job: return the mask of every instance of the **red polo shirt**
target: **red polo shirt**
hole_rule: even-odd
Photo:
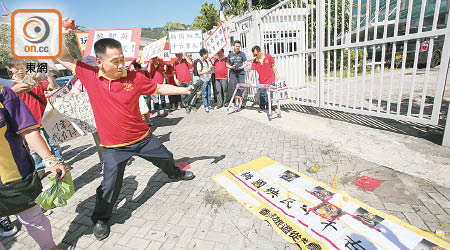
[[[259,79],[258,79],[260,84],[271,84],[275,82],[276,78],[275,79],[275,74],[273,68],[272,68],[275,64],[274,60],[271,55],[267,54],[265,54],[262,65],[257,59],[257,58],[254,59],[251,68],[251,70],[255,70],[257,71],[259,75]]]
[[[89,97],[93,111],[100,140],[101,145],[107,147],[120,147],[133,144],[145,138],[150,133],[150,129],[147,124],[143,121],[139,108],[139,97],[142,95],[151,95],[157,93],[158,85],[145,76],[142,71],[124,71],[122,77],[118,79],[110,79],[105,76],[102,71],[97,68],[83,62],[77,61],[74,69],[71,69],[81,81],[85,87]]]
[[[191,73],[190,75],[189,66],[190,64],[184,59],[183,58],[180,62],[176,61],[174,62],[173,66],[174,70],[173,70],[176,75],[178,81],[183,82],[192,82]]]
[[[37,86],[30,90],[30,92],[32,92],[40,98],[45,104],[45,105],[42,104],[35,98],[28,93],[24,93],[18,95],[23,101],[31,112],[33,116],[38,123],[41,128],[42,126],[41,122],[46,107],[47,101],[44,91],[48,89],[49,81],[45,79],[44,78]]]
[[[168,83],[172,85],[176,86],[176,83],[174,79],[174,73],[172,67],[169,68],[171,69],[167,68],[165,71],[165,74],[168,80]]]
[[[214,64],[215,68],[215,78],[218,79],[228,79],[228,70],[226,66],[226,64],[227,58],[225,57],[221,60],[215,60]]]
[[[164,82],[164,78],[163,74],[165,70],[164,69],[165,64],[164,63],[162,60],[158,59],[158,63],[156,64],[151,64],[150,68],[149,77],[151,77],[154,73],[153,81],[158,84],[163,84]],[[157,70],[155,69],[158,68]],[[159,68],[158,66],[159,64]]]

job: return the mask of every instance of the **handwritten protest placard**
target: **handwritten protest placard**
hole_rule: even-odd
[[[89,56],[95,56],[94,50],[94,46],[95,42],[103,38],[112,38],[119,41],[121,43],[123,52],[126,60],[131,61],[138,57],[141,32],[141,28],[133,28],[131,29],[99,29],[97,30],[93,29],[89,31],[87,45],[84,53],[84,57]]]
[[[283,104],[287,104],[291,103],[291,99],[289,95],[289,89],[285,80],[284,79],[280,79],[275,82],[276,88],[277,89],[276,91],[277,99],[280,105]]]
[[[345,192],[333,189],[301,173],[287,167],[266,157],[262,157],[234,168],[226,170],[214,178],[217,182],[236,198],[239,202],[259,218],[268,222],[277,233],[290,242],[295,244],[301,249],[327,250],[346,249],[358,250],[405,249],[450,249],[450,244],[439,238],[404,222],[394,217],[379,211],[351,197]]]
[[[225,33],[222,25],[219,25],[209,37],[204,41],[205,47],[208,51],[210,58],[212,58],[222,49],[227,45],[227,41]]]
[[[87,92],[82,92],[82,93],[71,95],[67,95],[61,98],[57,98],[57,99],[53,106],[63,114],[71,121],[75,123],[83,132],[87,133],[91,133],[96,132],[96,125],[95,120]]]
[[[186,52],[187,53],[198,53],[201,48],[203,48],[203,39],[202,30],[173,30],[169,32],[169,41],[170,53],[174,53],[173,54]]]
[[[48,105],[42,119],[42,124],[50,137],[56,144],[60,144],[78,137],[81,135],[77,129],[74,124],[73,124],[57,110],[52,108]]]
[[[140,63],[144,63],[142,62],[147,61],[151,58],[159,56],[163,54],[167,36],[164,37],[150,44],[145,47],[144,48],[140,59]]]
[[[81,54],[84,54],[84,52],[86,48],[88,40],[88,32],[76,32],[75,34],[77,39],[77,43],[79,47]]]

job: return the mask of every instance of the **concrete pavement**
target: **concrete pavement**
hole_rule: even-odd
[[[264,115],[248,109],[236,114],[228,115],[224,109],[211,111],[208,115],[202,108],[187,115],[182,111],[176,111],[164,118],[152,118],[157,127],[154,132],[174,154],[176,161],[189,162],[196,179],[184,182],[170,182],[165,175],[150,163],[136,157],[125,170],[125,179],[113,220],[109,238],[103,241],[96,241],[93,235],[90,218],[95,202],[95,190],[101,180],[101,169],[92,136],[85,136],[63,145],[65,159],[71,164],[76,192],[66,207],[56,209],[50,216],[55,240],[62,249],[284,249],[298,249],[283,239],[265,222],[255,217],[214,182],[212,177],[229,168],[234,167],[262,156],[267,156],[329,185],[335,174],[339,176],[337,188],[344,190],[354,197],[384,212],[395,216],[426,231],[444,230],[450,237],[450,191],[439,178],[423,178],[414,172],[408,173],[408,165],[398,169],[388,165],[377,152],[396,135],[377,136],[380,130],[366,127],[355,129],[347,123],[339,124],[332,120],[295,112],[291,112],[281,119],[268,122]],[[16,236],[0,239],[7,249],[39,249],[23,228]],[[355,186],[350,183],[363,175],[385,180],[374,192],[368,192]],[[358,139],[362,142],[376,140],[371,150],[358,155]],[[446,149],[430,144],[430,149],[439,149],[444,160],[449,155]],[[414,142],[425,139],[396,134]],[[313,166],[321,167],[317,173],[306,172]],[[411,156],[405,150],[406,158],[418,157],[415,153]],[[391,153],[392,149],[387,148],[383,151]],[[430,160],[434,155],[425,155]],[[415,158],[418,163],[424,158]]]

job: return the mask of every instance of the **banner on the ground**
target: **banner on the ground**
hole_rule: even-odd
[[[60,144],[71,140],[81,136],[80,130],[63,115],[57,110],[48,105],[45,112],[41,122],[49,136],[55,144]]]
[[[174,54],[181,53],[198,53],[203,47],[203,35],[202,30],[172,30],[168,32],[170,53]]]
[[[288,168],[266,157],[262,157],[234,168],[229,169],[213,178],[248,209],[259,218],[268,222],[283,237],[290,242],[296,244],[302,249],[326,250],[353,249],[363,250],[376,249],[394,250],[411,249],[450,249],[450,244],[433,235],[408,224],[392,216],[383,213],[351,197],[347,193],[333,189],[303,174]]]
[[[158,57],[162,55],[164,51],[165,44],[167,39],[167,36],[164,37],[144,47],[142,54],[141,53],[140,63],[144,63],[142,62],[147,61],[150,59],[154,57]]]
[[[227,45],[227,41],[225,33],[222,24],[220,24],[208,38],[204,41],[205,47],[208,51],[209,55],[209,58],[212,58],[221,50]]]
[[[88,39],[88,32],[76,32],[75,35],[76,35],[77,43],[79,47],[81,54],[83,55],[87,45]]]
[[[83,93],[66,95],[60,98],[57,98],[56,101],[53,105],[58,111],[66,116],[70,121],[74,123],[85,133],[91,133],[96,132],[96,125],[95,120],[87,92],[81,92]]]
[[[280,105],[285,104],[289,104],[291,103],[291,99],[289,93],[289,89],[287,86],[286,80],[282,79],[275,81],[276,89],[276,97]]]
[[[112,38],[119,41],[122,46],[122,50],[126,61],[132,61],[138,57],[140,40],[141,36],[141,28],[132,28],[130,29],[93,29],[89,30],[87,43],[85,51],[83,57],[90,56],[95,57],[94,46],[95,42],[101,39],[106,38]]]

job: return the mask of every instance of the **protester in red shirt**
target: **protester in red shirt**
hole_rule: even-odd
[[[165,74],[165,64],[162,59],[158,59],[158,57],[154,57],[150,59],[150,64],[148,68],[149,70],[149,76],[155,83],[160,84],[164,84]],[[155,99],[154,106],[158,117],[161,116],[160,111],[159,103],[161,103],[161,107],[164,111],[164,114],[168,115],[167,114],[165,96],[163,95],[155,95]]]
[[[254,58],[251,68],[250,79],[252,79],[254,75],[254,71],[257,71],[259,76],[258,80],[260,84],[274,84],[278,78],[278,73],[275,66],[275,62],[271,55],[267,54],[262,54],[260,46],[254,46],[251,51],[252,51]],[[263,88],[259,88],[260,102],[260,111],[264,110],[267,105],[267,109],[270,108],[267,101],[266,90]]]
[[[219,109],[224,106],[226,102],[228,102],[228,68],[226,67],[226,63],[227,59],[224,55],[224,50],[222,49],[217,53],[217,57],[215,61],[214,62],[215,76],[216,94],[217,100],[217,104],[216,108]]]
[[[177,85],[174,78],[173,66],[171,65],[166,65],[166,69],[165,74],[168,84],[175,86],[177,86]],[[179,95],[173,95],[169,96],[169,103],[170,101],[171,109],[173,110],[181,108],[180,106],[181,96]]]
[[[95,42],[94,47],[98,68],[79,61],[74,61],[64,46],[59,61],[65,67],[72,70],[82,82],[89,96],[94,115],[101,144],[105,146],[103,179],[97,191],[95,208],[91,218],[95,224],[93,232],[98,241],[107,238],[110,231],[108,222],[112,215],[113,207],[118,198],[122,184],[125,167],[130,158],[136,155],[150,161],[168,175],[169,179],[178,180],[190,180],[195,177],[192,172],[181,170],[175,166],[172,153],[152,134],[148,125],[143,121],[140,113],[138,100],[141,95],[161,94],[166,95],[189,94],[192,87],[182,88],[166,84],[159,85],[150,80],[142,71],[128,71],[125,66],[124,56],[120,42],[109,37]],[[67,35],[72,31],[63,28],[63,34]],[[65,22],[74,20],[64,19]]]
[[[41,122],[42,120],[47,103],[47,99],[44,90],[51,90],[57,87],[55,78],[48,73],[46,73],[47,79],[44,79],[29,91],[18,95],[24,102],[39,125],[39,129],[43,134],[50,148],[52,153],[56,156],[59,163],[65,163],[59,146],[55,144],[43,127]],[[12,79],[19,81],[23,81],[26,75],[27,70],[24,61],[13,59],[7,60],[7,69],[13,74]],[[35,168],[38,172],[41,178],[43,178],[45,171],[45,167],[39,155],[31,147],[30,151],[35,163]]]
[[[189,68],[191,64],[192,66],[192,61],[189,57],[185,56],[184,57],[182,53],[175,54],[177,59],[173,64],[173,65],[175,76],[175,81],[178,86],[185,87],[192,85],[192,77]],[[181,98],[181,102],[184,103],[184,101],[187,96],[182,94]],[[188,107],[186,104],[185,109],[186,107],[186,113],[190,113],[189,105]]]

